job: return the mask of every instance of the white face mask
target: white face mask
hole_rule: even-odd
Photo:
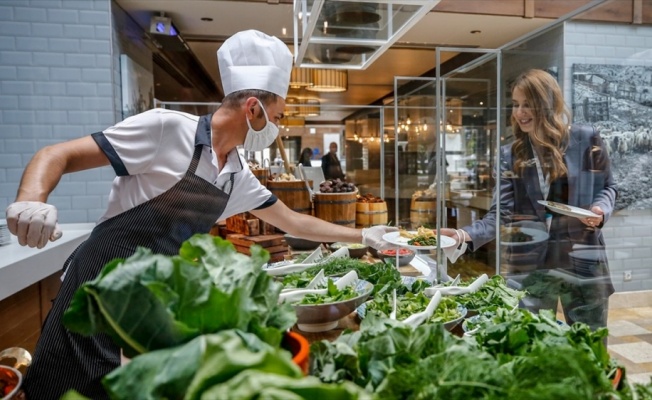
[[[247,117],[246,121],[249,128],[243,145],[243,148],[248,151],[261,151],[270,146],[279,134],[279,128],[270,121],[261,102],[257,99],[258,102],[266,118],[266,125],[259,131],[254,130],[251,126],[249,119]]]

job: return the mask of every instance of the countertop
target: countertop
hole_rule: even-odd
[[[65,261],[75,248],[89,236],[95,225],[94,223],[83,223],[81,224],[64,224],[60,225],[63,232],[62,238],[54,242],[50,242],[42,249],[31,248],[19,245],[16,237],[12,236],[11,243],[0,247],[0,301],[33,284],[61,270]]]

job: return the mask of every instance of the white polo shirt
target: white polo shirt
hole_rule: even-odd
[[[182,112],[162,109],[154,109],[128,118],[112,127],[92,135],[109,159],[118,176],[114,179],[109,197],[107,210],[98,223],[126,211],[167,191],[183,178],[190,165],[195,147],[195,138],[200,117]],[[211,145],[205,145],[195,174],[228,193],[231,173],[235,172],[233,188],[227,205],[220,219],[250,210],[264,208],[275,203],[276,197],[259,182],[249,169],[247,164],[234,148],[228,155],[226,165],[220,170]],[[211,143],[208,127],[202,140],[207,144]]]

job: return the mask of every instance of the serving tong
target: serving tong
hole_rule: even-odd
[[[429,303],[424,311],[413,314],[408,317],[404,320],[402,322],[414,328],[418,327],[420,325],[431,318],[440,302],[442,295],[438,289],[434,294]]]
[[[488,274],[483,274],[474,281],[474,282],[467,286],[437,286],[431,287],[424,289],[424,294],[427,296],[434,296],[438,291],[442,296],[451,295],[460,295],[469,293],[473,293],[480,289],[489,279]]]
[[[278,267],[265,269],[268,274],[274,276],[283,276],[292,273],[301,272],[317,265],[323,264],[337,258],[344,258],[349,256],[348,248],[343,247],[324,258],[320,248],[317,249],[302,262]]]
[[[322,289],[301,289],[282,292],[279,296],[279,303],[289,302],[291,303],[299,301],[308,294],[324,295],[328,293],[327,287]],[[342,277],[335,281],[335,285],[338,290],[342,290],[346,287],[356,283],[359,279],[356,271],[352,270]]]
[[[316,276],[303,288],[285,288],[281,290],[281,293],[285,293],[293,291],[309,289],[315,289],[326,284],[327,280],[323,269],[322,268]]]

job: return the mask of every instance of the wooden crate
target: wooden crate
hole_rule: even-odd
[[[252,214],[247,212],[248,213],[243,213],[227,218],[225,228],[228,233],[237,233],[249,236],[268,235],[276,233],[276,228],[270,224],[264,221],[259,219]]]
[[[240,213],[242,214],[237,214],[226,219],[226,229],[230,231],[249,236],[256,236],[260,234],[260,228],[259,219],[255,217],[249,213]]]
[[[230,234],[225,238],[233,243],[237,251],[243,254],[250,255],[250,249],[251,245],[256,244],[262,247],[270,253],[270,261],[280,261],[284,259],[284,255],[288,253],[288,248],[282,235],[277,234],[267,235],[250,236],[239,234]]]

